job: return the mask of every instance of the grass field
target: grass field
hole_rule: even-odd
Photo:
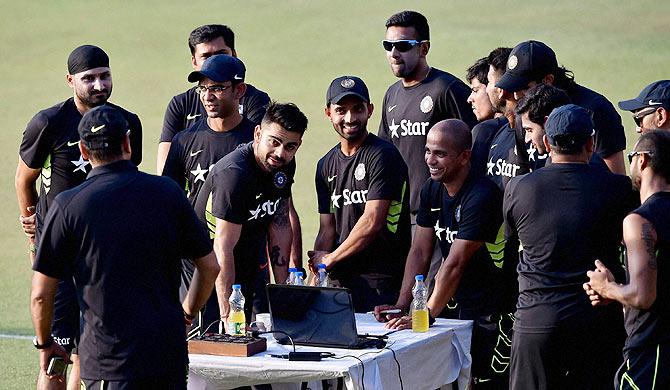
[[[545,41],[556,51],[560,63],[574,71],[577,81],[600,92],[614,102],[635,96],[648,82],[669,77],[670,51],[670,26],[664,16],[670,14],[670,1],[503,1],[497,2],[471,1],[423,1],[407,3],[387,1],[306,1],[288,0],[280,2],[240,1],[150,1],[136,2],[62,1],[22,2],[1,0],[0,26],[2,59],[0,66],[0,114],[3,130],[0,136],[0,287],[0,334],[32,335],[28,304],[31,270],[26,256],[27,246],[18,224],[13,182],[19,142],[26,123],[35,112],[72,96],[65,82],[67,56],[74,47],[86,43],[99,45],[109,53],[114,77],[114,91],[111,101],[139,114],[145,131],[143,171],[154,172],[156,146],[166,104],[173,95],[189,87],[185,78],[190,70],[189,54],[186,42],[188,34],[195,26],[208,23],[226,23],[235,30],[237,51],[247,66],[247,80],[279,101],[294,101],[309,117],[310,125],[299,154],[294,199],[303,224],[305,250],[310,248],[316,233],[317,219],[313,177],[316,161],[338,140],[323,114],[325,89],[334,77],[344,74],[355,74],[366,80],[374,102],[380,106],[384,91],[395,80],[390,72],[381,45],[386,17],[410,6],[428,16],[431,28],[429,64],[464,78],[465,68],[497,46],[511,46],[530,38]],[[0,389],[32,388],[37,354],[26,340],[0,339],[0,348],[7,360],[0,372]],[[633,122],[627,113],[622,113],[630,147],[636,139]],[[376,132],[380,116],[374,115],[369,127]]]

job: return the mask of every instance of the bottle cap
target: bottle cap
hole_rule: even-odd
[[[299,271],[295,273],[297,274],[296,275],[302,278],[303,274],[303,272]]]
[[[289,273],[293,272],[297,272],[297,268],[292,267],[290,268],[289,269]]]
[[[420,274],[418,275],[416,275],[415,278],[416,281],[422,281],[424,280],[424,276]]]
[[[324,269],[324,270],[326,269],[326,265],[324,264],[318,264],[317,268],[320,269]]]
[[[241,289],[241,285],[239,284],[233,284],[232,287],[233,290],[237,290],[236,289],[238,290]]]

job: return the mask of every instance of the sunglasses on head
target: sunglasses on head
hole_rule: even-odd
[[[421,40],[423,41],[415,40],[383,40],[382,42],[383,46],[386,51],[391,51],[395,47],[397,51],[402,52],[406,52],[410,50],[414,47],[422,43],[427,42],[427,40]]]

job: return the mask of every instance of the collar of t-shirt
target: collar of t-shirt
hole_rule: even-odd
[[[87,179],[100,175],[108,173],[127,171],[133,170],[137,171],[139,169],[129,160],[121,160],[103,165],[92,169],[87,176]]]

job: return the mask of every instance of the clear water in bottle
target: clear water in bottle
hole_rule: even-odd
[[[294,274],[296,275],[295,279],[294,284],[295,285],[301,286],[304,285],[303,280],[303,272],[299,271],[298,271]]]
[[[426,332],[429,327],[429,316],[427,304],[427,289],[425,284],[423,275],[415,275],[415,284],[412,290],[413,297],[412,308],[412,328],[413,332]]]
[[[295,278],[297,270],[297,268],[295,268],[291,267],[290,269],[289,267],[289,275],[286,282],[287,285],[291,285],[295,284]]]
[[[246,332],[246,322],[244,310],[245,299],[241,291],[241,285],[235,283],[232,287],[232,292],[229,298],[230,311],[227,323],[228,323],[228,334],[235,336],[244,336]]]
[[[326,270],[326,265],[324,264],[320,264],[317,266],[318,270],[318,284],[316,284],[320,287],[330,287],[330,280],[328,274]]]

